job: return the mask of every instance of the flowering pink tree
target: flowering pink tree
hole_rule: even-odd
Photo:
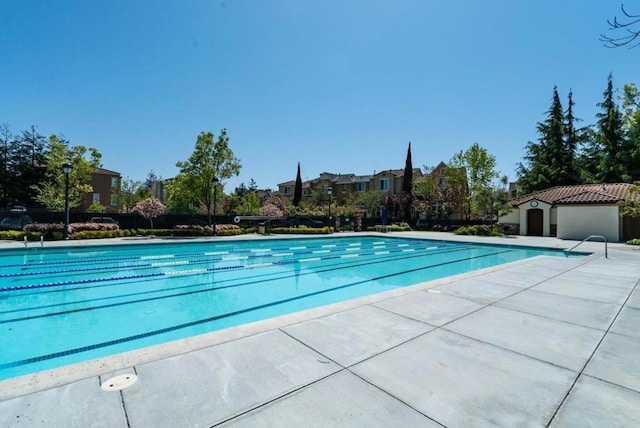
[[[133,213],[136,213],[150,220],[151,228],[153,230],[153,219],[165,213],[165,205],[161,203],[158,199],[151,197],[140,201],[136,204],[132,210]]]
[[[270,202],[267,202],[263,204],[263,205],[259,210],[258,215],[264,216],[277,217],[281,217],[285,215],[284,211],[274,204]]]

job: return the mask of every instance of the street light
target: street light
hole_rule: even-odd
[[[331,216],[331,203],[332,189],[330,188],[326,190],[329,197],[329,205],[328,210],[329,222],[329,226],[332,227]]]
[[[65,175],[65,219],[63,231],[63,239],[68,240],[69,238],[69,175],[72,169],[72,165],[68,163],[64,163],[62,166],[62,169]]]
[[[217,235],[216,222],[216,208],[217,188],[219,183],[219,179],[218,178],[214,176],[212,180],[214,186],[213,205],[213,235],[215,236]]]

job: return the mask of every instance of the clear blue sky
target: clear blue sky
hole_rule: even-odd
[[[3,0],[0,4],[0,123],[8,123],[16,133],[34,124],[42,134],[62,133],[75,145],[95,146],[103,155],[103,166],[132,179],[143,180],[151,170],[164,179],[177,174],[176,161],[188,159],[199,131],[229,130],[231,148],[243,164],[240,175],[227,183],[226,192],[253,178],[260,188],[276,188],[278,183],[294,179],[298,160],[305,180],[324,172],[367,174],[384,169],[404,167],[407,144],[411,140],[414,167],[436,164],[477,142],[497,158],[498,170],[515,180],[514,166],[521,160],[526,142],[537,137],[535,127],[550,105],[553,86],[557,84],[563,100],[572,88],[578,116],[592,124],[610,71],[617,87],[639,80],[640,48],[607,49],[597,38],[608,29],[606,20],[621,13],[618,0],[595,1],[567,0],[512,1],[443,0],[102,0]],[[640,14],[640,0],[626,1],[628,10]]]

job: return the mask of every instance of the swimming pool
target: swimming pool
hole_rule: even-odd
[[[561,251],[508,246],[497,246],[404,238],[363,236],[347,237],[158,244],[148,245],[117,245],[77,248],[34,248],[17,251],[3,251],[0,268],[0,380],[231,327],[288,313],[346,300],[538,255],[564,255]]]

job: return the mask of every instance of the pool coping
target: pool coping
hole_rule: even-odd
[[[289,314],[174,341],[52,369],[7,379],[0,381],[0,401],[6,400],[61,386],[84,379],[129,368],[138,365],[196,351],[306,321],[323,317],[385,300],[428,289],[444,284],[478,276],[528,262],[534,258],[525,259],[442,278],[367,296]],[[466,236],[459,238],[455,235],[418,232],[400,232],[396,233],[372,233],[340,234],[339,236],[407,237],[418,239],[433,239],[443,241],[468,242],[553,249],[571,248],[575,241],[543,240],[534,241],[537,245],[502,241],[498,238],[489,239]],[[259,236],[258,240],[299,238],[304,237],[324,238],[337,235],[310,236],[306,235],[272,235],[267,237]],[[122,241],[91,240],[80,247],[89,247],[99,245],[122,244]],[[596,245],[585,245],[592,250],[592,254],[584,257],[584,263],[599,256]],[[220,241],[238,241],[238,236],[213,238]],[[76,242],[66,241],[55,247],[78,246]],[[211,242],[211,239],[189,239],[185,242]],[[256,236],[250,236],[242,240],[256,240]],[[142,242],[167,242],[149,239]],[[551,257],[542,255],[533,258]],[[172,241],[181,241],[175,237]]]

